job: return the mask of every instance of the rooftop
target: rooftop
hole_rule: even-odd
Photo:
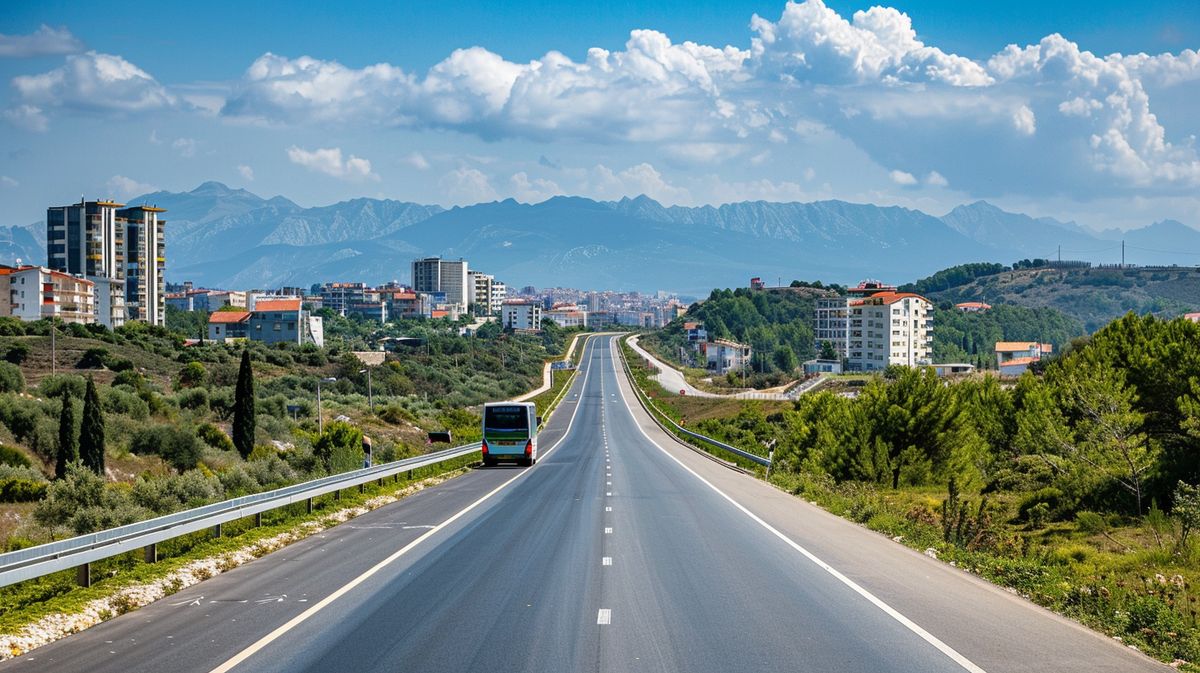
[[[996,342],[995,347],[995,352],[1011,352],[1026,351],[1037,348],[1044,354],[1052,353],[1053,349],[1052,344],[1033,342]]]
[[[246,321],[250,318],[251,313],[244,311],[218,311],[211,314],[209,318],[209,324],[221,324],[238,323]]]
[[[297,298],[294,299],[262,300],[255,302],[254,312],[271,312],[300,311],[303,300]]]

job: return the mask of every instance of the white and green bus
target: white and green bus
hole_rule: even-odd
[[[536,406],[530,402],[500,402],[485,404],[483,412],[482,433],[482,450],[483,461],[486,466],[493,466],[502,461],[514,461],[519,464],[531,466],[537,461],[537,433],[540,420],[536,414]]]

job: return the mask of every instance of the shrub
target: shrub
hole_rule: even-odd
[[[1019,506],[1018,512],[1021,519],[1029,521],[1029,511],[1039,504],[1044,503],[1047,507],[1047,515],[1056,518],[1061,518],[1063,514],[1062,510],[1065,506],[1063,492],[1057,488],[1049,487],[1038,490],[1024,499]]]
[[[165,425],[157,425],[134,432],[130,445],[130,452],[142,455],[158,455],[181,473],[195,467],[201,456],[201,446],[195,434],[190,428]]]
[[[334,474],[360,468],[363,460],[362,441],[362,431],[348,423],[335,421],[327,425],[323,433],[314,445],[313,453],[320,459],[327,473]]]
[[[0,363],[0,392],[22,392],[25,388],[25,380],[20,368],[16,365],[6,361]]]
[[[150,409],[146,401],[135,394],[121,389],[112,387],[99,390],[104,411],[109,413],[125,415],[135,420],[143,421],[149,417]]]
[[[132,360],[125,358],[111,359],[107,365],[111,371],[118,372],[130,371],[135,369],[135,364]]]
[[[11,503],[32,502],[40,500],[45,497],[48,489],[48,483],[44,481],[34,481],[12,478],[0,478],[0,502]]]
[[[176,397],[176,401],[180,408],[193,410],[202,409],[207,409],[209,404],[209,398],[207,390],[201,387],[183,389]]]
[[[299,481],[300,477],[295,469],[277,455],[272,455],[266,458],[249,462],[245,467],[248,474],[255,479],[261,489],[269,489],[278,488]]]
[[[86,350],[76,365],[78,369],[100,369],[105,367],[109,357],[109,352],[106,348],[100,347],[93,347]]]
[[[1048,503],[1044,502],[1038,502],[1026,511],[1026,516],[1032,529],[1040,529],[1045,527],[1048,519],[1050,508]]]
[[[0,465],[19,467],[32,467],[32,462],[21,452],[11,447],[0,445]]]
[[[417,419],[414,414],[404,407],[398,404],[389,404],[378,412],[378,416],[383,420],[394,425],[399,425],[403,423],[415,423]]]
[[[133,503],[126,489],[107,486],[103,478],[78,465],[72,465],[68,470],[67,477],[51,484],[46,495],[34,509],[34,520],[50,529],[66,528],[78,535],[130,523],[146,518],[149,512]]]
[[[61,398],[63,388],[68,387],[73,398],[81,399],[85,396],[86,388],[86,381],[82,376],[67,374],[55,374],[43,378],[38,385],[39,394],[46,398]]]
[[[197,428],[197,436],[209,446],[224,451],[234,451],[235,449],[231,439],[218,427],[211,423],[202,423]]]
[[[1103,516],[1095,512],[1087,511],[1081,511],[1076,514],[1076,525],[1080,531],[1089,534],[1104,534],[1108,529],[1108,525]]]
[[[184,366],[179,373],[177,380],[178,386],[182,388],[188,388],[202,385],[206,375],[206,371],[203,365],[199,362],[193,361]]]
[[[158,514],[164,514],[213,502],[223,499],[225,490],[218,477],[195,470],[189,470],[178,475],[138,480],[133,487],[131,494],[133,502]]]
[[[26,336],[26,330],[24,322],[18,318],[6,316],[0,318],[0,336]]]
[[[9,345],[4,355],[4,359],[8,362],[17,365],[22,364],[27,358],[31,350],[29,346],[22,342],[16,342]]]

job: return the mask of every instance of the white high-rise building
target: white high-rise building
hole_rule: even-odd
[[[883,370],[890,365],[920,366],[932,364],[932,303],[918,294],[885,291],[849,301],[848,350],[848,364],[850,370],[865,371]]]
[[[443,260],[439,256],[412,261],[412,283],[414,291],[429,293],[445,293],[445,302],[460,304],[464,309],[469,306],[473,298],[473,288],[470,283],[468,265],[467,261],[460,259],[456,261]]]
[[[475,310],[478,315],[499,315],[504,301],[507,297],[507,288],[504,283],[495,279],[492,275],[477,271],[468,271],[469,284],[472,289],[471,304],[475,305]]]

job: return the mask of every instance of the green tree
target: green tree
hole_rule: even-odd
[[[189,388],[202,385],[204,381],[206,373],[205,367],[199,362],[193,361],[184,366],[179,373],[177,381],[179,388]]]
[[[101,404],[93,378],[89,376],[87,380],[83,407],[79,446],[80,456],[85,467],[89,469],[99,476],[103,476],[105,472],[105,421]]]
[[[55,479],[63,479],[67,474],[68,466],[79,459],[79,444],[76,432],[74,410],[70,387],[64,387],[62,393],[62,407],[59,419],[58,445],[56,454]]]
[[[248,350],[243,350],[235,391],[232,431],[234,445],[243,458],[248,458],[254,447],[256,412],[256,403],[254,391],[253,373]]]
[[[799,367],[799,362],[794,351],[791,348],[781,345],[776,347],[772,357],[775,365],[782,371],[788,373],[792,372]]]
[[[327,425],[323,433],[313,445],[313,454],[319,458],[328,473],[335,474],[359,468],[363,465],[362,431],[346,422],[336,421]]]
[[[838,353],[831,341],[826,340],[821,342],[820,359],[831,360],[838,360]]]

